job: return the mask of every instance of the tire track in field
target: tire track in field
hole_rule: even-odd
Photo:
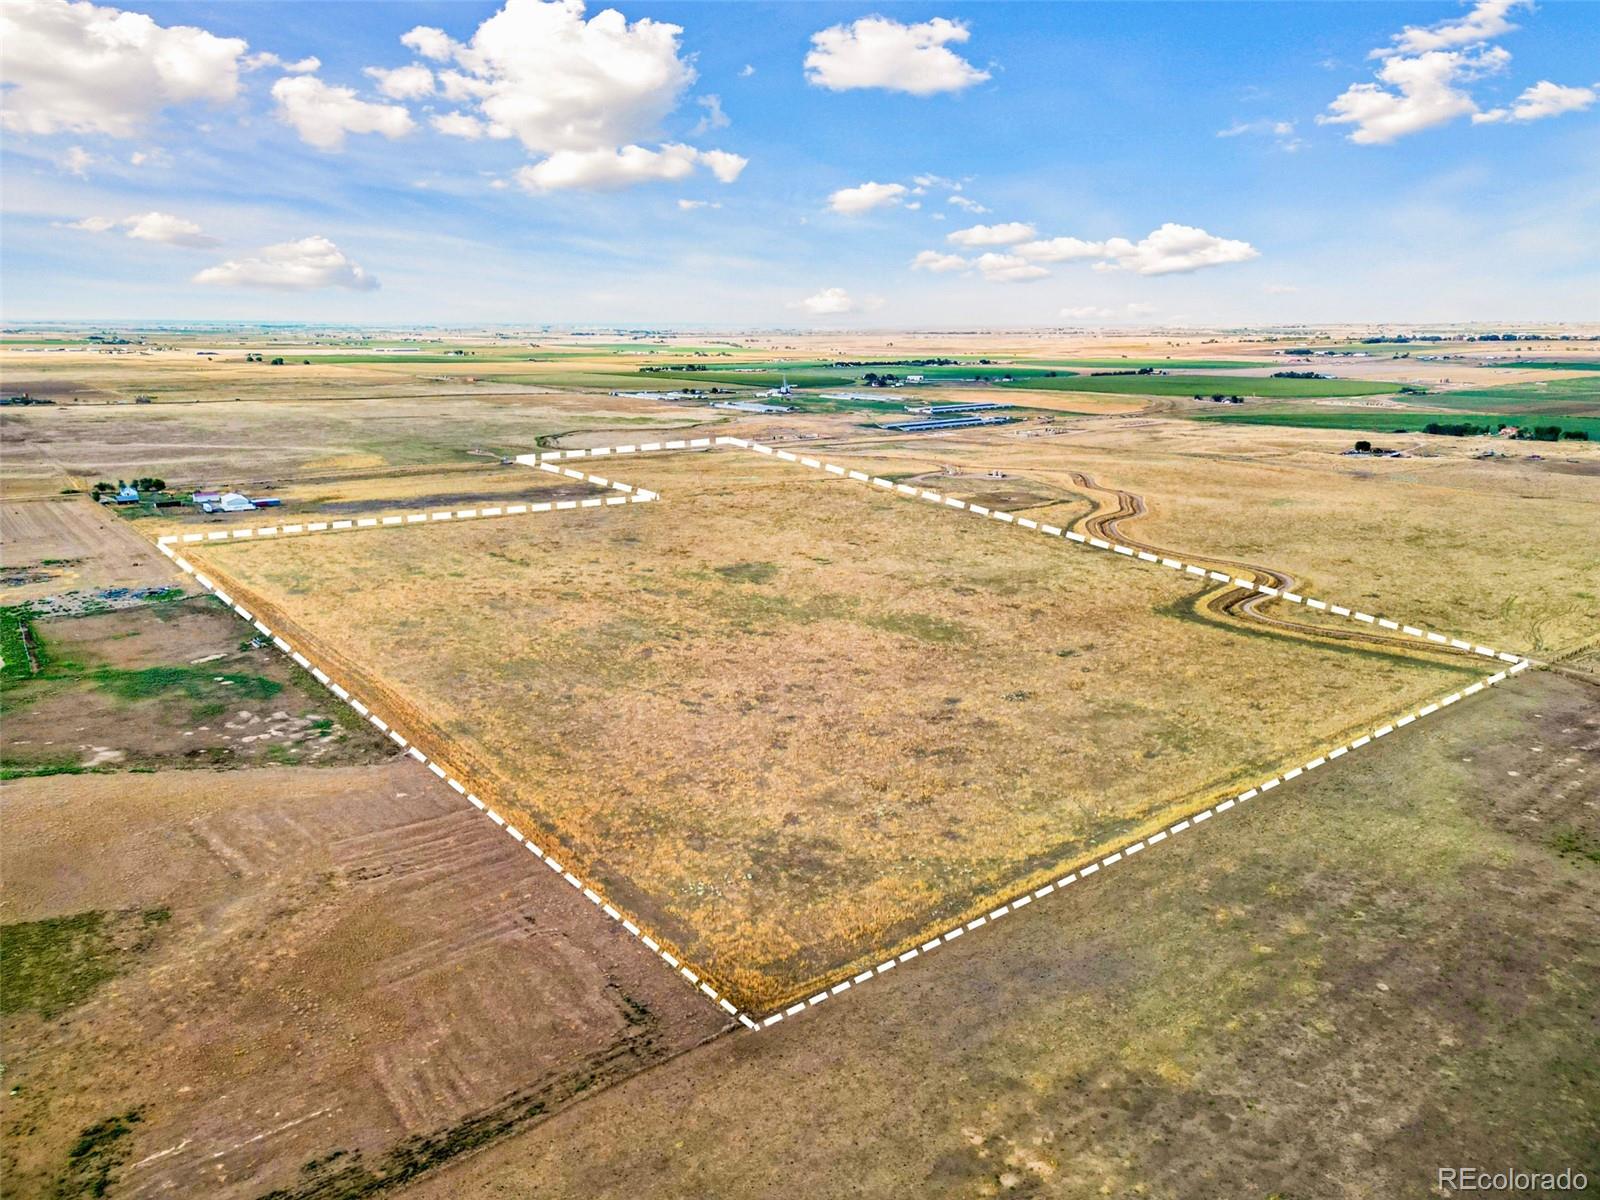
[[[1296,577],[1276,568],[1242,560],[1205,555],[1196,556],[1137,538],[1126,531],[1124,522],[1131,523],[1148,515],[1148,509],[1140,494],[1100,484],[1088,473],[1073,470],[1067,473],[1095,509],[1074,524],[1082,533],[1162,556],[1226,567],[1278,590],[1295,590]],[[1287,619],[1261,611],[1274,598],[1245,588],[1229,586],[1206,593],[1195,610],[1219,621],[1229,618],[1253,623],[1303,639],[1332,640],[1401,649],[1413,653],[1420,647],[1411,639],[1352,628],[1346,629]],[[1429,652],[1471,657],[1472,651],[1429,646]]]

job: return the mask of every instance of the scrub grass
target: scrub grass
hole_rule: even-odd
[[[1337,741],[1355,724],[1461,686],[1461,667],[1389,653],[1353,652],[1290,636],[1239,636],[1243,628],[1176,615],[1172,606],[1208,584],[743,455],[639,460],[633,478],[667,499],[620,513],[572,513],[560,522],[346,533],[336,546],[311,540],[196,546],[193,557],[265,620],[527,827],[745,1005],[765,1010],[965,917],[1136,830]]]

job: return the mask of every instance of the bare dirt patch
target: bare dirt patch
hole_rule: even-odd
[[[45,1198],[83,1174],[74,1146],[103,1142],[112,1195],[357,1196],[389,1186],[554,1112],[570,1100],[678,1052],[723,1028],[722,1015],[495,827],[410,762],[368,767],[23,780],[0,787],[5,822],[3,922],[40,940],[40,922],[129,931],[97,960],[106,969],[64,1009],[7,1014],[3,1154],[8,1196]]]
[[[4,771],[12,775],[184,767],[231,767],[300,764],[326,766],[385,761],[399,751],[209,596],[152,603],[93,615],[35,621],[31,631],[43,669],[36,677],[8,682],[3,697],[6,721]]]
[[[86,497],[0,502],[0,540],[3,544],[3,565],[0,569],[0,604],[18,604],[56,593],[159,585],[171,582],[171,568],[147,541]]]

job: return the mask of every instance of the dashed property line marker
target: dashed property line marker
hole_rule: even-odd
[[[1135,841],[1126,844],[1057,879],[1010,898],[984,915],[977,916],[805,1000],[759,1019],[762,1030],[801,1014],[829,999],[986,926],[1144,852],[1355,750],[1523,671],[1532,665],[1525,659],[1435,703],[1431,703],[1283,773]]]
[[[1056,880],[1018,896],[996,908],[808,998],[757,1021],[730,1002],[603,898],[522,834],[340,686],[336,684],[170,548],[177,536],[158,538],[159,549],[302,666],[310,669],[320,682],[491,819],[728,1014],[752,1031],[769,1028],[1086,878],[1123,861],[1414,722],[1520,673],[1532,664],[1526,658],[1295,593],[971,503],[737,437],[723,436],[594,448],[550,451],[517,456],[517,463],[623,492],[620,497],[527,506],[527,511],[547,511],[657,500],[660,494],[555,464],[565,460],[732,446],[872,486],[900,496],[958,510],[1202,578],[1233,585],[1504,662],[1510,666],[1241,793],[1116,850]],[[464,510],[305,526],[306,533],[515,514],[523,506],[503,510]],[[251,530],[189,537],[185,541],[212,541],[251,536]],[[281,531],[275,528],[258,532],[266,537]]]
[[[758,1028],[752,1019],[698,975],[681,965],[680,961],[617,909],[605,896],[570,871],[532,839],[487,804],[354,695],[333,680],[178,553],[166,542],[158,542],[159,551],[247,622],[293,662],[310,672],[319,682],[456,793],[460,795],[607,916],[653,952],[727,1014],[751,1029]]]
[[[447,521],[478,520],[571,510],[590,509],[649,502],[659,499],[658,494],[623,483],[584,475],[580,472],[564,472],[596,485],[607,487],[620,493],[613,496],[583,498],[576,500],[510,504],[472,508],[434,510],[373,517],[304,522],[262,527],[217,530],[200,533],[159,535],[156,544],[167,546],[180,544],[215,543],[405,526]]]
[[[1217,582],[1227,583],[1363,623],[1376,625],[1408,636],[1512,664],[1524,661],[1517,655],[1331,603],[1196,565],[1157,555],[982,506],[929,490],[911,487],[836,465],[798,456],[755,441],[723,435],[715,439],[716,444],[732,446],[865,483],[902,496],[917,498],[1097,549]]]
[[[901,497],[919,499],[1114,554],[1216,582],[1226,583],[1361,623],[1370,624],[1418,639],[1511,664],[1523,661],[1520,656],[1415,626],[1189,563],[1101,539],[945,495],[932,490],[896,483],[890,480],[744,438],[724,436],[592,448],[544,451],[515,457],[516,462],[576,478],[586,478],[585,473],[553,465],[566,460],[721,447],[733,447],[873,486]]]
[[[1026,518],[924,489],[741,438],[724,435],[713,439],[596,449],[551,452],[529,457],[544,470],[556,469],[546,464],[563,459],[728,445],[864,484],[900,496],[948,507],[1210,581],[1224,583],[1356,621],[1510,664],[1508,668],[1399,718],[1295,768],[1106,855],[1060,879],[1022,895],[991,911],[805,1000],[760,1019],[760,1028],[770,1028],[862,983],[1070,885],[1121,862],[1393,732],[1525,670],[1531,662],[1516,655],[1254,581]]]

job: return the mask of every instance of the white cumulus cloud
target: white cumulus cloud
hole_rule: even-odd
[[[1032,260],[1046,262],[1060,262],[1104,258],[1107,254],[1107,244],[1103,242],[1093,242],[1071,237],[1057,237],[1055,238],[1022,242],[1014,247],[1016,253]]]
[[[127,228],[127,236],[133,239],[194,248],[202,248],[218,245],[220,240],[204,233],[198,224],[171,214],[152,211],[147,213],[129,217],[122,224]]]
[[[1525,122],[1585,110],[1594,104],[1597,94],[1596,88],[1559,85],[1549,81],[1542,81],[1524,90],[1509,108],[1498,108],[1473,115],[1474,123],[1488,123],[1504,121]]]
[[[1247,242],[1222,238],[1196,227],[1167,222],[1136,243],[1122,238],[1108,239],[1104,244],[1105,260],[1095,264],[1096,270],[1127,270],[1149,276],[1191,272],[1205,268],[1248,261],[1258,257],[1260,252]]]
[[[695,78],[694,69],[678,55],[681,27],[645,18],[630,24],[616,9],[607,9],[586,20],[583,1],[508,0],[503,8],[480,24],[469,43],[458,43],[440,30],[419,26],[403,36],[402,42],[424,56],[456,64],[445,80],[457,99],[474,99],[488,121],[506,126],[534,153],[615,147],[647,140]]]
[[[238,95],[241,58],[248,46],[243,39],[218,37],[195,26],[162,26],[148,16],[86,2],[71,3],[66,0],[6,0],[0,7],[0,45],[0,126],[15,133],[42,134],[61,132],[97,133],[120,138],[136,137],[155,114],[167,106],[199,101],[222,105]]]
[[[829,286],[791,305],[815,316],[838,315],[871,310],[881,306],[881,300],[875,297],[859,298],[853,297],[845,288]]]
[[[1394,36],[1392,49],[1372,51],[1373,58],[1396,53],[1418,54],[1484,43],[1519,28],[1509,20],[1509,12],[1520,7],[1532,8],[1532,0],[1480,0],[1463,18],[1446,20],[1427,27],[1406,26],[1401,33]]]
[[[456,43],[443,31],[432,27],[418,26],[401,36],[401,43],[424,57],[437,61],[449,61],[453,56]]]
[[[846,215],[855,215],[876,209],[900,204],[909,191],[905,185],[897,183],[886,184],[869,181],[860,185],[835,191],[829,197],[829,206],[832,211]]]
[[[1467,86],[1481,77],[1506,70],[1511,54],[1492,40],[1517,29],[1510,16],[1517,9],[1533,10],[1532,0],[1480,0],[1465,15],[1424,27],[1408,26],[1387,45],[1373,50],[1368,57],[1379,60],[1375,82],[1354,83],[1330,103],[1328,112],[1316,118],[1320,124],[1353,126],[1348,139],[1359,144],[1380,145],[1468,116],[1474,124],[1530,121],[1587,108],[1595,99],[1594,88],[1561,85],[1545,80],[1527,88],[1511,106],[1482,111]]]
[[[1009,222],[990,225],[981,224],[954,231],[947,235],[947,240],[953,244],[968,247],[1007,245],[1036,238],[1037,232],[1033,225],[1020,222]]]
[[[327,84],[317,77],[308,75],[281,78],[272,86],[272,96],[277,103],[279,119],[293,126],[304,141],[322,150],[335,151],[342,149],[347,133],[378,133],[389,139],[405,136],[416,127],[406,107],[360,100],[352,88]]]
[[[925,250],[918,253],[911,262],[912,269],[925,270],[936,273],[943,273],[964,270],[972,264],[968,260],[958,255],[945,253],[935,250]]]
[[[943,18],[907,25],[882,16],[870,16],[828,28],[812,35],[813,48],[803,61],[809,83],[834,91],[871,88],[899,91],[919,96],[958,91],[991,78],[988,72],[977,68],[948,47],[952,44],[964,44],[971,36],[965,23]]]
[[[433,73],[427,66],[416,63],[392,69],[377,67],[365,68],[364,73],[375,80],[378,91],[384,96],[397,100],[420,99],[433,95],[436,89],[436,85]]]
[[[1348,138],[1358,144],[1385,144],[1479,111],[1473,98],[1459,85],[1487,73],[1503,69],[1511,55],[1501,47],[1485,47],[1469,51],[1433,50],[1413,56],[1388,56],[1376,73],[1379,82],[1353,84],[1329,104],[1329,113],[1317,117],[1320,124],[1356,126]]]
[[[60,169],[80,178],[88,178],[89,167],[98,160],[81,146],[74,145],[54,157],[54,162]]]
[[[441,29],[420,25],[402,36],[402,43],[422,57],[448,66],[437,70],[438,90],[461,109],[431,122],[440,132],[465,138],[513,137],[540,160],[516,172],[522,187],[538,192],[562,189],[614,189],[653,181],[682,179],[700,165],[725,184],[736,180],[749,160],[732,152],[657,141],[661,123],[675,110],[697,73],[680,52],[681,26],[647,18],[631,21],[611,7],[587,18],[584,0],[506,0],[503,7],[479,25],[468,42],[459,42]],[[695,135],[729,126],[718,96],[708,94],[697,101],[703,111]]]
[[[946,272],[975,268],[985,279],[996,282],[1016,282],[1042,278],[1050,273],[1040,264],[1087,261],[1098,271],[1128,270],[1143,275],[1177,274],[1259,258],[1259,251],[1247,242],[1219,237],[1193,226],[1167,222],[1137,242],[1119,236],[1098,242],[1072,237],[1037,238],[1034,226],[1016,222],[991,226],[974,226],[948,235],[955,244],[974,247],[1004,247],[971,259],[927,249],[912,259],[912,269]]]
[[[172,214],[153,211],[120,219],[92,216],[64,224],[60,227],[98,234],[120,228],[131,239],[192,248],[205,248],[220,244],[218,239],[204,233],[198,224]]]
[[[969,213],[976,215],[986,213],[990,211],[986,206],[963,195],[956,194],[947,197],[947,204],[960,208]]]
[[[721,107],[720,95],[709,94],[697,98],[696,103],[706,111],[692,132],[697,136],[713,130],[725,128],[731,126],[731,120]]]
[[[355,290],[372,290],[378,288],[378,281],[350,259],[328,237],[315,236],[265,247],[254,256],[225,262],[198,272],[191,281],[203,285],[295,291],[340,287]]]
[[[450,112],[430,116],[430,125],[440,133],[469,140],[478,140],[490,134],[490,127],[478,118],[468,113]]]
[[[748,158],[734,153],[721,150],[705,150],[698,153],[699,161],[705,165],[719,182],[730,184],[736,181],[748,164]]]
[[[98,234],[106,232],[116,227],[118,223],[115,219],[97,216],[89,216],[73,222],[63,223],[61,227]]]
[[[981,275],[990,282],[1026,282],[1046,277],[1049,271],[1015,254],[987,252],[978,256],[974,263]]]
[[[654,150],[634,144],[615,149],[567,150],[558,151],[537,163],[521,168],[517,173],[518,182],[527,190],[534,192],[574,189],[591,190],[614,190],[650,182],[683,180],[693,173],[697,165],[705,165],[720,182],[730,183],[737,179],[748,161],[740,156],[721,151],[701,151],[685,144],[673,143]]]
[[[247,56],[241,60],[241,65],[244,69],[253,71],[271,68],[276,68],[290,74],[304,74],[314,72],[322,66],[321,60],[315,56],[307,56],[297,61],[286,61],[274,52],[259,52]]]
[[[698,156],[693,147],[681,144],[668,144],[658,151],[635,145],[624,146],[618,149],[560,150],[535,164],[521,168],[517,173],[518,182],[527,190],[536,192],[571,189],[614,190],[645,182],[682,180],[694,172]]]

